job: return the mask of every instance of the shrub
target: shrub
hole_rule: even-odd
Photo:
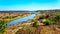
[[[39,19],[43,19],[43,18],[42,14],[40,17],[39,15]]]
[[[36,19],[34,20],[32,21],[34,21],[33,26],[36,27],[38,22],[38,20]]]
[[[56,14],[54,15],[53,16],[54,21],[55,20],[59,20],[60,18],[60,14]]]
[[[11,16],[7,16],[2,19],[11,19],[13,17]]]
[[[3,34],[7,26],[8,22],[7,20],[0,20],[0,33],[2,33]]]
[[[42,22],[43,24],[48,25],[54,24],[54,21],[48,19],[44,19]]]

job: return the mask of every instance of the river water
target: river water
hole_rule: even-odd
[[[17,19],[10,22],[9,23],[8,25],[10,26],[11,25],[22,23],[22,22],[27,21],[34,18],[36,15],[37,14],[32,14],[27,16],[26,16],[22,18]]]

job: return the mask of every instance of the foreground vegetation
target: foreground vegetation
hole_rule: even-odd
[[[0,34],[3,34],[7,27],[8,23],[8,21],[6,20],[0,20]]]

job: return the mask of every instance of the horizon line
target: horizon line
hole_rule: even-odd
[[[1,11],[38,11],[39,9],[37,10],[0,10]],[[41,9],[39,10],[60,10],[60,9]]]

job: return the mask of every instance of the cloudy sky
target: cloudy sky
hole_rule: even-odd
[[[0,0],[0,10],[41,10],[54,9],[60,9],[60,0]]]

